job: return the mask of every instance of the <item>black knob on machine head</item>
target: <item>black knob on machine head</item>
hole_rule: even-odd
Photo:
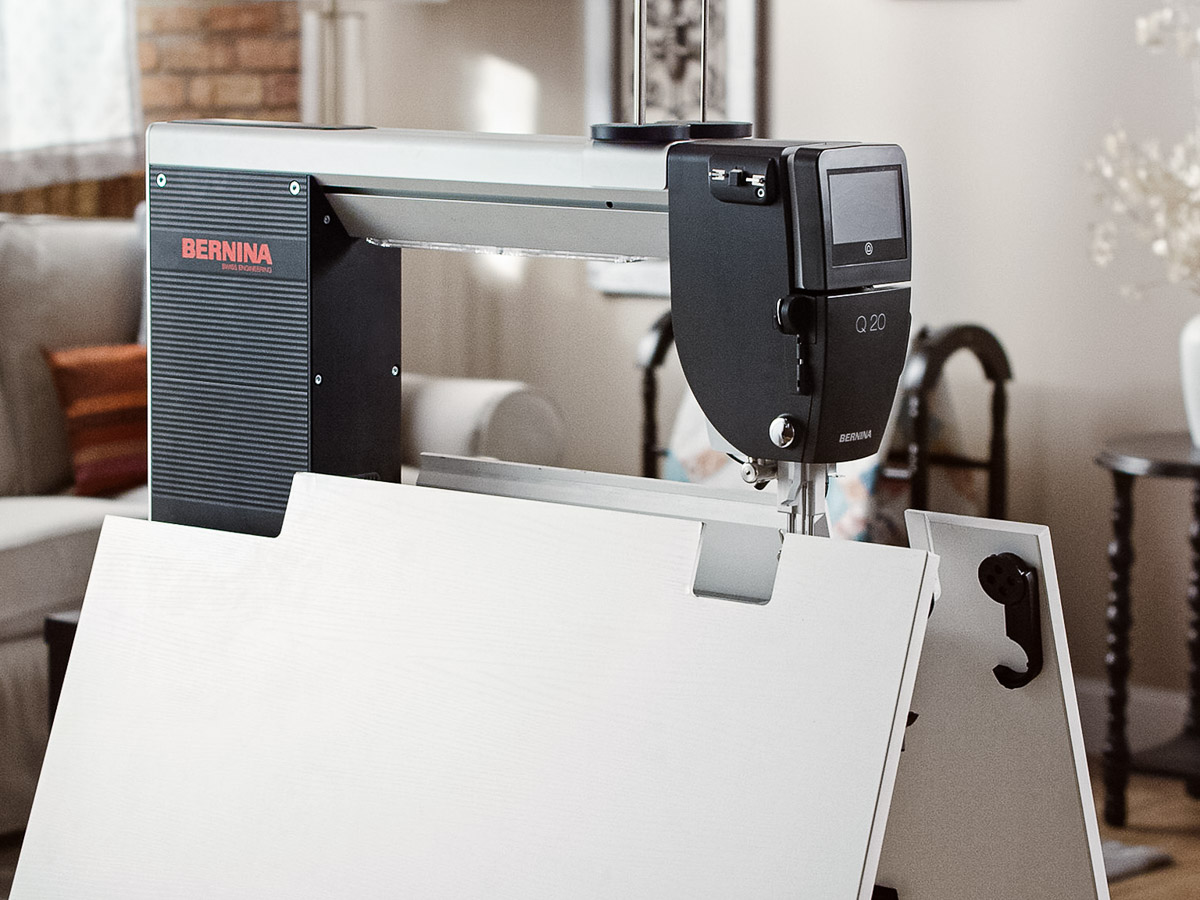
[[[797,336],[803,341],[812,342],[815,338],[817,311],[817,302],[814,297],[801,295],[790,295],[780,299],[776,306],[776,325],[782,333]]]
[[[687,139],[731,139],[751,136],[753,128],[750,122],[724,121],[664,121],[644,124],[628,123],[606,123],[591,125],[591,135],[594,140],[603,142],[637,144],[666,144]]]

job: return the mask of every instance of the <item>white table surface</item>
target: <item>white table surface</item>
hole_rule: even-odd
[[[312,475],[298,475],[281,537],[270,539],[111,517],[105,524],[13,891],[15,898],[614,897],[869,897],[937,562],[926,552],[787,536],[771,602],[759,605],[695,597],[690,590],[700,525],[694,522]]]

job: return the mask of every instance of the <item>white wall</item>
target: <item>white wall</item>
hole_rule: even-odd
[[[775,134],[899,142],[908,154],[913,204],[915,320],[922,323],[978,322],[994,330],[1008,349],[1016,377],[1011,399],[1012,516],[1051,525],[1077,670],[1098,675],[1103,669],[1110,478],[1091,461],[1102,441],[1125,431],[1184,428],[1176,349],[1179,328],[1200,306],[1185,290],[1168,289],[1140,302],[1120,298],[1121,281],[1160,276],[1143,247],[1130,242],[1114,270],[1097,270],[1088,257],[1088,227],[1098,214],[1082,164],[1119,117],[1134,134],[1155,134],[1174,142],[1190,126],[1190,81],[1186,68],[1172,56],[1152,57],[1133,42],[1133,17],[1154,6],[1109,0],[831,0],[774,3],[772,125]],[[1134,678],[1166,685],[1182,686],[1188,490],[1181,483],[1140,484],[1137,495]]]
[[[439,374],[518,378],[537,385],[557,402],[568,424],[567,466],[635,474],[640,467],[641,378],[634,365],[637,341],[666,307],[666,301],[606,298],[589,289],[584,263],[572,260],[515,260],[455,253],[405,252],[403,346],[405,368]],[[359,3],[356,8],[368,18],[368,122],[380,126],[586,134],[582,0],[550,4],[536,0],[450,0],[434,4]],[[664,385],[662,409],[676,407],[683,378],[677,375]]]
[[[1116,270],[1098,271],[1088,259],[1088,224],[1098,216],[1082,165],[1118,117],[1134,132],[1176,139],[1191,121],[1187,71],[1173,57],[1150,57],[1133,43],[1133,17],[1142,6],[1110,0],[773,0],[770,25],[772,136],[896,141],[908,152],[913,197],[915,318],[920,323],[978,322],[996,331],[1010,353],[1017,380],[1011,393],[1012,516],[1052,526],[1076,666],[1083,674],[1102,672],[1110,482],[1091,460],[1102,441],[1126,430],[1183,428],[1176,356],[1177,331],[1200,304],[1181,290],[1165,290],[1140,303],[1119,297],[1120,282],[1159,275],[1142,247],[1130,244]],[[638,381],[631,362],[637,338],[663,307],[659,302],[604,300],[589,290],[580,263],[536,260],[502,278],[481,258],[409,254],[405,303],[405,365],[427,371],[526,378],[556,397],[570,424],[569,465],[625,472],[637,467]],[[583,0],[452,0],[430,5],[367,4],[373,124],[413,127],[479,128],[470,99],[478,59],[490,54],[527,70],[537,87],[532,126],[542,132],[583,133]],[[1164,686],[1181,686],[1184,671],[1187,493],[1182,484],[1158,482],[1138,486],[1135,678]]]

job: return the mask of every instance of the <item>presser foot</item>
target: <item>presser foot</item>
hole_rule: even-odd
[[[780,462],[777,466],[778,507],[786,519],[785,532],[829,537],[825,500],[830,467],[825,464],[815,464]]]

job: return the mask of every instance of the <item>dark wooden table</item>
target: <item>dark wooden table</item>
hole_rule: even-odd
[[[1111,826],[1124,827],[1127,813],[1125,796],[1130,770],[1184,779],[1189,796],[1200,798],[1200,453],[1186,432],[1127,435],[1108,442],[1095,461],[1112,472],[1114,481],[1113,538],[1108,550],[1111,567],[1108,615],[1108,647],[1106,662],[1109,683],[1107,737],[1103,753],[1104,783],[1104,818]],[[1164,744],[1131,756],[1128,743],[1126,713],[1130,665],[1129,639],[1131,622],[1130,570],[1134,557],[1132,538],[1134,479],[1139,476],[1188,479],[1192,481],[1192,522],[1189,530],[1191,572],[1187,595],[1189,611],[1188,651],[1189,657],[1187,720],[1180,735]]]

